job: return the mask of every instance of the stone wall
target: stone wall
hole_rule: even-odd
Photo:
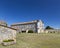
[[[2,43],[2,41],[8,39],[12,39],[16,41],[16,30],[12,29],[8,27],[2,26],[0,26],[0,43]]]
[[[0,20],[0,25],[8,26],[6,25],[8,24],[4,21]]]
[[[45,33],[60,33],[60,29],[48,29],[50,30],[45,30]]]

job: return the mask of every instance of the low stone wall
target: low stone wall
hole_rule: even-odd
[[[16,41],[16,30],[6,27],[2,26],[0,26],[0,44],[1,44],[3,40],[10,39],[12,39]]]
[[[60,29],[48,29],[50,30],[45,30],[45,33],[60,33]]]

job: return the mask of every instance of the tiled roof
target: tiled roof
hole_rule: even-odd
[[[28,24],[35,23],[39,20],[34,20],[36,21],[24,22],[12,24],[13,25],[25,24]]]
[[[10,27],[2,25],[0,25],[1,26],[8,28],[15,30],[17,30],[17,29]]]

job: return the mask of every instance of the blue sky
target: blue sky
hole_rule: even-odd
[[[40,19],[44,22],[45,26],[49,26],[48,25],[55,28],[60,28],[60,0],[0,0],[0,20],[4,20],[5,21],[10,25],[17,22],[22,22],[36,20],[40,20]]]

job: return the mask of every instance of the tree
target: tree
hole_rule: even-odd
[[[44,29],[54,29],[52,27],[48,26]]]

